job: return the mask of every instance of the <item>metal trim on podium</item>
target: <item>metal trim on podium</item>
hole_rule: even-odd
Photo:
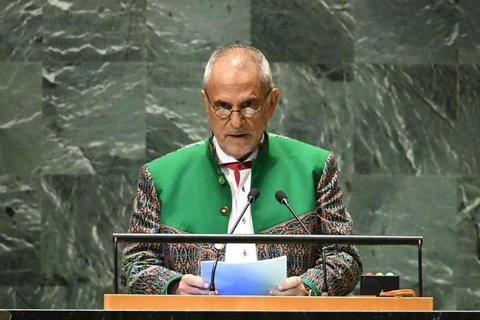
[[[118,243],[165,243],[169,242],[188,243],[196,243],[200,242],[207,243],[268,243],[272,244],[285,243],[295,243],[323,245],[328,244],[367,245],[404,245],[417,246],[418,254],[418,271],[419,297],[423,297],[422,257],[423,236],[378,236],[356,235],[271,235],[255,234],[251,235],[217,234],[163,234],[113,233],[114,251],[114,293],[118,294]],[[384,297],[379,299],[385,299]]]

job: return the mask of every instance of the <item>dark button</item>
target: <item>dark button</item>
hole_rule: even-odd
[[[228,215],[229,211],[228,207],[226,206],[222,206],[220,209],[220,214],[224,216]]]
[[[220,185],[224,185],[226,181],[224,176],[220,175],[222,176],[218,176],[218,182]]]

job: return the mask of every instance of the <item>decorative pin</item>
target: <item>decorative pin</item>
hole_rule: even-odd
[[[220,209],[220,213],[223,217],[224,216],[228,215],[229,211],[228,207],[226,206],[222,206]]]
[[[247,256],[247,252],[244,248],[243,254],[245,258]]]
[[[220,185],[224,185],[226,181],[225,182],[225,177],[223,175],[219,175],[221,176],[218,176],[218,182]]]
[[[244,216],[242,219],[243,224],[246,224],[246,219]]]

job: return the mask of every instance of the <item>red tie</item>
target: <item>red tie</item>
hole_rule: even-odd
[[[229,163],[225,164],[226,167],[234,171],[235,180],[238,187],[240,180],[240,170],[248,169],[252,167],[252,162],[250,161],[246,161],[248,162],[239,162]]]

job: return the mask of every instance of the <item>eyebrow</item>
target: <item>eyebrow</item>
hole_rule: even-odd
[[[243,105],[249,102],[253,102],[258,101],[261,99],[258,97],[251,97],[239,103],[239,105]],[[213,102],[214,105],[217,104],[223,103],[228,105],[232,105],[232,103],[218,99]]]

